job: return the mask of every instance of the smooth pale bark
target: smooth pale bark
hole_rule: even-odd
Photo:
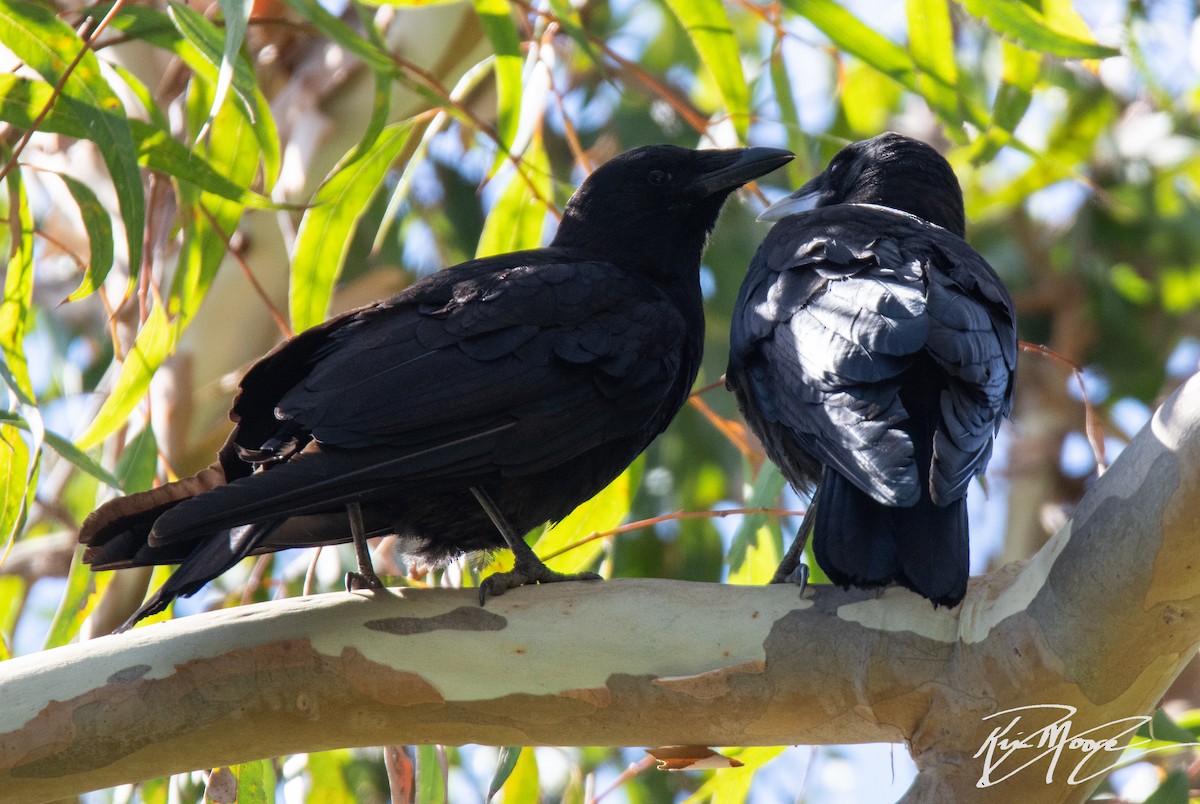
[[[987,763],[988,736],[1019,718],[1003,736],[1040,742],[1035,729],[1059,718],[1045,707],[996,716],[1017,706],[1075,707],[1068,735],[1126,743],[1133,722],[1108,723],[1148,714],[1200,643],[1200,380],[1193,379],[1167,403],[1088,494],[1072,521],[1034,557],[974,581],[962,607],[948,612],[899,589],[877,595],[818,587],[800,599],[794,587],[739,587],[660,580],[620,580],[518,589],[479,608],[471,591],[432,590],[320,595],[205,614],[0,663],[0,792],[19,801],[50,799],[153,776],[290,753],[359,745],[441,743],[651,746],[665,744],[754,745],[907,741],[921,771],[905,801],[1083,801],[1119,753],[1065,744],[1059,752],[1019,747],[1005,759],[997,741]]]

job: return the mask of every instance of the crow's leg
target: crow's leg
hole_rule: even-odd
[[[502,535],[514,555],[515,563],[512,571],[500,573],[494,573],[480,584],[479,595],[480,606],[484,604],[487,597],[501,595],[507,590],[531,583],[547,583],[577,580],[601,580],[600,576],[590,572],[567,574],[552,571],[539,559],[522,537],[511,525],[484,489],[471,486],[472,493]]]
[[[815,499],[809,503],[793,541],[770,582],[774,584],[781,583],[794,583],[800,586],[801,595],[807,586],[809,571],[808,566],[801,561],[814,521]]]
[[[351,501],[346,506],[358,564],[358,572],[347,572],[345,579],[346,588],[348,592],[366,589],[379,589],[385,587],[374,571],[366,538],[364,521],[360,503],[356,501]]]

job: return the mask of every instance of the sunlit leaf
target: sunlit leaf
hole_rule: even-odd
[[[515,25],[508,0],[474,0],[475,9],[495,54],[494,69],[496,77],[497,99],[497,137],[499,146],[492,168],[493,173],[514,150],[520,120],[522,88],[522,70],[521,37]]]
[[[85,450],[99,443],[123,424],[146,393],[152,376],[173,348],[175,341],[175,332],[161,306],[155,304],[150,310],[147,320],[139,331],[134,344],[126,356],[112,392],[103,404],[88,428],[77,440],[77,446]]]
[[[417,782],[415,804],[444,804],[446,800],[446,777],[447,773],[444,750],[441,746],[431,745],[419,745],[417,749]]]
[[[69,26],[44,7],[19,0],[0,0],[0,42],[51,84],[63,83],[63,97],[82,124],[87,138],[95,142],[112,178],[126,233],[130,271],[136,273],[141,266],[145,207],[143,188],[130,128],[121,103],[101,73],[99,60]],[[77,52],[82,54],[68,78],[67,68]]]
[[[183,207],[183,245],[167,302],[177,333],[186,328],[200,307],[228,251],[228,240],[235,232],[244,210],[240,203],[205,193],[195,193],[190,187],[180,185],[180,196]],[[237,183],[248,184],[257,172],[260,154],[259,141],[250,122],[233,103],[226,102],[218,112],[212,134],[196,147],[214,167]],[[211,104],[212,85],[194,82],[189,86],[188,101],[189,125],[196,131],[202,126]]]
[[[501,751],[502,760],[506,751],[514,752],[514,766],[503,785],[502,798],[504,804],[520,804],[524,802],[536,802],[540,800],[539,789],[539,773],[536,755],[532,747],[523,751],[518,747],[512,749],[506,748]]]
[[[307,754],[307,768],[312,781],[311,790],[306,799],[306,804],[340,804],[354,799],[353,794],[347,783],[345,770],[353,758],[352,751],[344,749]]]
[[[64,181],[81,214],[84,229],[89,239],[89,258],[84,278],[78,288],[68,297],[68,301],[75,301],[92,293],[102,284],[112,266],[114,257],[113,236],[111,220],[106,210],[90,187],[65,173],[58,173],[59,177]]]
[[[146,425],[136,437],[126,444],[118,459],[115,474],[119,481],[121,489],[127,494],[147,490],[153,485],[158,459],[157,441],[152,427]]]
[[[28,371],[24,339],[32,318],[34,275],[33,246],[33,223],[23,180],[19,170],[14,170],[7,175],[7,221],[10,227],[9,238],[9,251],[2,298],[0,302],[0,347],[8,373],[12,376],[17,387],[27,400],[32,400],[34,394]]]
[[[35,467],[27,444],[17,428],[8,424],[0,424],[0,541],[0,556],[4,556],[14,542],[24,523],[32,490],[31,480],[36,480]]]
[[[916,69],[916,83],[919,92],[947,124],[947,132],[959,139],[963,138],[957,90],[958,78],[955,57],[955,42],[948,0],[907,0],[909,51]]]
[[[984,20],[1000,34],[1011,38],[1017,43],[1034,50],[1066,58],[1095,59],[1118,55],[1118,49],[1100,45],[1087,36],[1054,29],[1052,24],[1064,22],[1072,26],[1074,21],[1059,9],[1051,18],[1039,13],[1031,5],[1020,0],[958,0],[969,13]]]
[[[240,764],[229,769],[236,780],[236,804],[272,804],[275,800],[276,779],[273,765],[269,758]]]
[[[745,140],[749,123],[749,93],[741,63],[739,48],[723,4],[720,0],[667,0],[667,4],[686,30],[703,64],[716,85],[740,139]]]
[[[216,72],[216,82],[212,98],[212,104],[201,130],[205,131],[212,122],[228,91],[232,88],[249,119],[253,122],[258,113],[254,90],[255,80],[251,66],[239,57],[240,40],[245,30],[245,20],[226,20],[225,34],[203,15],[183,3],[172,0],[168,5],[167,15],[179,31],[209,63]],[[221,0],[222,10],[231,4],[238,17],[244,17],[252,4],[238,0]],[[229,49],[235,36],[238,41],[231,54]]]
[[[302,219],[296,239],[292,263],[292,278],[289,298],[291,325],[297,333],[325,320],[334,287],[349,249],[351,236],[389,170],[408,145],[414,126],[411,120],[388,126],[380,135],[370,150],[357,159],[338,165],[314,195],[311,206]]]
[[[1144,804],[1187,804],[1192,800],[1190,792],[1191,785],[1187,772],[1182,769],[1177,769],[1168,773],[1156,790],[1143,800]]]
[[[1004,41],[1001,41],[1003,70],[1000,84],[997,89],[993,106],[992,123],[972,147],[971,161],[978,165],[990,161],[1001,148],[1008,144],[1031,102],[1034,88],[1041,73],[1042,55]]]
[[[486,801],[490,802],[508,780],[522,755],[522,748],[518,746],[507,746],[500,749],[495,770],[487,792]]]
[[[786,483],[785,479],[774,464],[768,462],[763,464],[746,504],[749,508],[769,508],[775,506]],[[727,558],[731,572],[737,572],[745,559],[747,549],[752,542],[756,542],[759,529],[766,523],[766,514],[753,514],[745,517],[734,535]]]
[[[744,766],[720,771],[715,773],[689,797],[682,804],[733,804],[747,800],[755,773],[763,766],[783,753],[786,747],[754,747],[728,751],[730,756],[736,758]]]
[[[91,606],[87,605],[92,571],[82,562],[82,551],[77,550],[73,557],[68,574],[66,588],[63,592],[51,624],[42,649],[48,649],[68,644],[78,634],[79,630],[90,611]]]
[[[285,207],[260,194],[237,184],[218,172],[205,158],[174,138],[163,125],[134,119],[129,121],[139,164],[153,170],[192,184],[205,191],[254,207],[276,209]],[[52,100],[53,88],[47,82],[0,73],[0,119],[19,128],[29,128],[40,112]],[[87,138],[84,125],[69,107],[56,104],[42,120],[38,130],[79,138]]]
[[[535,134],[518,168],[513,172],[485,222],[476,251],[476,257],[480,257],[540,246],[547,212],[546,201],[553,194],[549,163],[540,134]]]
[[[629,512],[636,479],[642,469],[640,460],[627,469],[594,497],[582,504],[555,525],[544,532],[534,545],[535,552],[541,556],[551,555],[595,533],[614,529],[621,524]],[[604,550],[604,541],[597,539],[547,560],[547,566],[556,571],[571,573],[591,569]]]

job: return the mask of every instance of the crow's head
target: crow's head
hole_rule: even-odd
[[[831,161],[824,171],[795,192],[772,205],[760,215],[760,220],[775,220],[822,206],[859,203],[883,206],[906,212],[943,227],[961,237],[965,235],[965,218],[961,188],[949,163],[935,150],[925,143],[893,132],[887,132],[873,138],[852,143],[841,150]]]

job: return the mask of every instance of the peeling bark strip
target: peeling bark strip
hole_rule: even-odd
[[[819,587],[801,601],[794,586],[740,587],[659,580],[629,580],[516,589],[478,609],[471,590],[395,590],[291,599],[194,616],[0,663],[0,796],[35,802],[170,773],[292,753],[362,745],[441,742],[504,745],[757,745],[905,741],[921,770],[905,801],[1082,802],[1131,736],[1130,719],[1148,714],[1200,642],[1200,380],[1194,378],[1172,397],[1085,498],[1072,522],[1036,556],[974,581],[963,605],[950,613],[898,588],[876,594]]]

